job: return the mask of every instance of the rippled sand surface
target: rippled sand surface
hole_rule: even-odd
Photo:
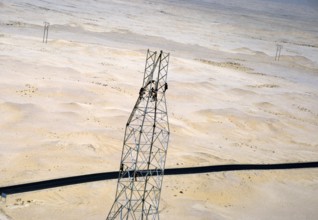
[[[274,163],[318,161],[318,6],[312,0],[300,5],[297,1],[230,0],[222,2],[214,0],[198,1],[147,1],[143,0],[127,1],[82,1],[0,0],[0,186],[9,185],[83,174],[118,170],[125,124],[137,98],[142,81],[146,49],[163,50],[171,53],[167,98],[171,129],[171,138],[166,167],[181,167],[243,163]],[[317,219],[318,169],[285,171],[250,171],[215,173],[165,177],[160,208],[160,219]],[[97,182],[13,195],[0,203],[0,219],[105,219],[114,199],[117,181]],[[42,44],[43,21],[50,22],[48,44]],[[276,43],[283,46],[279,62],[275,61]]]

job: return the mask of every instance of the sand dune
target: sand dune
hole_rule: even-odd
[[[276,163],[306,161],[316,161],[318,157],[318,97],[317,80],[318,62],[316,12],[312,6],[261,0],[237,1],[129,1],[95,1],[90,3],[75,1],[58,2],[13,0],[0,2],[0,91],[0,159],[0,186],[91,173],[118,170],[126,121],[136,101],[142,81],[146,50],[163,50],[171,53],[168,82],[167,101],[171,133],[167,167],[180,167],[243,163]],[[317,169],[288,171],[250,171],[164,177],[160,214],[163,219],[316,219],[318,200],[315,196],[318,180]],[[104,219],[112,205],[116,188],[116,181],[103,181],[9,196],[5,202],[0,202],[0,219]],[[43,20],[51,23],[47,45],[42,43]],[[274,61],[277,43],[284,45],[280,61]]]

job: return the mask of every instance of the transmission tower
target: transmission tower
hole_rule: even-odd
[[[169,59],[169,53],[158,52],[152,52],[148,50],[147,55],[144,73],[143,83],[139,93],[139,96],[128,120],[126,126],[121,159],[119,175],[115,200],[106,220],[119,219],[132,219],[136,220],[149,219],[155,220],[159,219],[159,205],[167,151],[169,139],[169,128],[165,93],[168,88],[167,82],[167,78]]]

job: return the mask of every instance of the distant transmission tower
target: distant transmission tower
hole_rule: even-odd
[[[279,44],[277,44],[276,47],[275,61],[279,61],[281,55],[281,51],[283,47],[283,46]]]
[[[44,28],[43,39],[43,43],[47,43],[48,37],[49,28],[50,24],[49,22],[44,22]]]
[[[159,219],[159,205],[167,151],[169,138],[169,128],[167,111],[165,93],[168,88],[167,81],[167,76],[169,60],[169,54],[161,51],[159,54],[148,50],[147,55],[143,83],[137,101],[127,122],[120,165],[120,169],[115,200],[106,220],[117,219],[132,219],[137,220],[150,219],[155,220]]]

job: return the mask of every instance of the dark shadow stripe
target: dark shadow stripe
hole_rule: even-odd
[[[273,164],[240,164],[220,165],[210,166],[198,167],[184,168],[180,168],[166,169],[165,171],[165,175],[174,175],[189,174],[202,173],[217,172],[232,171],[253,170],[275,170],[282,169],[280,170],[291,169],[316,168],[318,168],[318,162],[306,162],[304,163],[295,163]]]
[[[15,185],[3,187],[0,187],[0,193],[11,194],[26,192],[39,190],[70,185],[84,183],[97,181],[113,179],[117,179],[118,177],[118,172],[107,172],[105,173],[100,173],[92,174],[77,176],[63,178],[48,180],[30,183]]]
[[[199,167],[177,168],[169,168],[164,170],[164,175],[171,175],[194,174],[202,173],[219,172],[231,171],[254,170],[278,170],[293,169],[314,168],[318,168],[318,162],[306,162],[304,163],[295,163],[273,164],[240,164],[220,165]],[[99,173],[77,176],[55,179],[36,182],[16,185],[0,187],[0,193],[9,194],[14,194],[52,188],[83,183],[98,181],[104,180],[117,179],[119,175],[119,172],[106,172],[104,173]],[[124,177],[132,176],[134,172],[127,172]],[[156,174],[162,172],[157,170],[152,170],[152,173]],[[143,171],[138,171],[140,177],[146,173]]]

